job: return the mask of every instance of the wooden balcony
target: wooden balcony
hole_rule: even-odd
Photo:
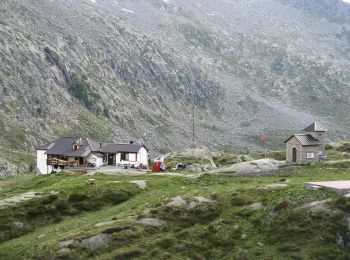
[[[57,159],[53,158],[55,159],[48,159],[47,161],[47,165],[56,166],[67,166],[68,164],[68,162],[64,160]]]

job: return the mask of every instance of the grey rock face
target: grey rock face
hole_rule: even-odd
[[[330,199],[319,201],[314,201],[306,204],[296,209],[304,209],[311,212],[330,212],[331,210],[327,205],[327,203],[331,200]]]
[[[192,104],[195,103],[196,142],[210,147],[227,148],[234,145],[260,148],[255,135],[268,132],[270,136],[279,136],[287,130],[297,130],[316,119],[321,121],[343,138],[350,136],[344,129],[349,128],[348,114],[350,101],[350,58],[349,7],[339,1],[300,1],[294,0],[252,1],[200,0],[195,3],[183,0],[162,2],[150,0],[121,1],[103,0],[94,1],[2,0],[0,6],[0,121],[0,172],[7,175],[19,172],[33,172],[35,147],[63,135],[86,135],[102,141],[126,142],[131,139],[139,141],[146,131],[145,142],[152,151],[164,153],[189,146],[191,142],[191,120]],[[315,6],[322,10],[328,10],[322,18],[313,11]],[[271,137],[269,146],[277,147],[281,142]]]
[[[157,227],[162,226],[166,224],[166,222],[160,219],[156,218],[144,218],[142,219],[141,219],[137,221],[135,221],[139,224],[147,226],[155,226]]]
[[[95,249],[107,243],[111,240],[112,235],[110,234],[98,234],[98,235],[90,237],[91,238],[84,239],[80,242],[83,244],[92,249]]]

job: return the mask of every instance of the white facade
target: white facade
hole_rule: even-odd
[[[47,164],[47,157],[46,150],[37,150],[37,169],[38,173],[43,174],[48,174],[52,172],[53,168],[52,166],[48,165]]]
[[[125,164],[131,166],[139,167],[141,164],[148,167],[148,152],[143,146],[136,152],[121,152],[115,153],[91,152],[86,156],[83,157],[84,164],[80,162],[81,156],[80,158],[69,156],[64,158],[63,160],[68,162],[59,167],[62,169],[66,167],[73,167],[78,166],[83,167],[87,167],[86,162],[93,164],[97,168],[107,165],[115,165]],[[53,172],[55,166],[47,165],[48,161],[48,157],[50,159],[52,158],[46,154],[47,150],[42,150],[38,149],[37,152],[37,172],[41,174],[49,174]],[[62,158],[62,156],[55,156],[53,157],[58,158]],[[127,160],[121,160],[123,153],[123,157]],[[109,159],[112,158],[112,160]]]
[[[138,165],[143,164],[144,166],[148,166],[148,151],[143,147],[141,147],[139,151],[136,153],[125,153],[128,154],[128,160],[121,160],[121,154],[124,152],[120,153],[117,153],[116,156],[116,164],[131,164]]]
[[[92,153],[90,153],[87,157],[86,159],[89,163],[94,164],[95,164],[95,167],[100,167],[106,165],[107,165],[107,160],[105,163],[103,160],[103,156],[98,156]]]
[[[140,147],[142,148],[138,151],[137,158],[139,158],[140,163],[141,163],[146,166],[148,166],[148,159],[149,159],[148,155],[148,151],[143,147]]]

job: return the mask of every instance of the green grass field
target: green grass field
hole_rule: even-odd
[[[304,182],[309,181],[336,180],[350,179],[350,165],[342,163],[339,167],[319,164],[304,167],[282,176],[264,177],[231,177],[223,175],[215,176],[205,175],[196,179],[179,177],[143,175],[134,177],[97,175],[93,177],[98,181],[98,187],[89,187],[84,183],[89,177],[80,175],[32,176],[27,175],[0,180],[0,200],[30,191],[43,192],[48,195],[18,204],[12,207],[0,209],[0,240],[0,259],[179,259],[350,259],[349,245],[350,239],[347,220],[350,209],[350,201],[334,193],[323,190],[312,191],[304,188]],[[81,240],[102,233],[111,235],[111,240],[95,250],[81,244],[69,246],[69,251],[60,251],[59,242],[69,239]],[[204,203],[192,208],[174,208],[166,205],[172,197],[179,196],[189,200],[197,195],[212,199],[215,203]],[[310,202],[330,198],[331,211],[315,213],[296,208]],[[133,219],[147,218],[159,218],[167,223],[161,227],[138,225]],[[128,181],[132,180],[146,180],[147,188],[143,190]],[[258,202],[263,203],[264,207],[256,210],[249,209],[247,206]],[[279,188],[265,188],[266,184],[289,184]],[[110,225],[94,226],[98,223],[114,220]],[[15,221],[24,223],[24,227],[20,228],[14,225]],[[60,192],[55,195],[49,195],[51,191]]]

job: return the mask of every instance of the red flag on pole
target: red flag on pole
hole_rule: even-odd
[[[267,139],[267,136],[265,135],[261,135],[259,139],[260,143],[264,143]]]

